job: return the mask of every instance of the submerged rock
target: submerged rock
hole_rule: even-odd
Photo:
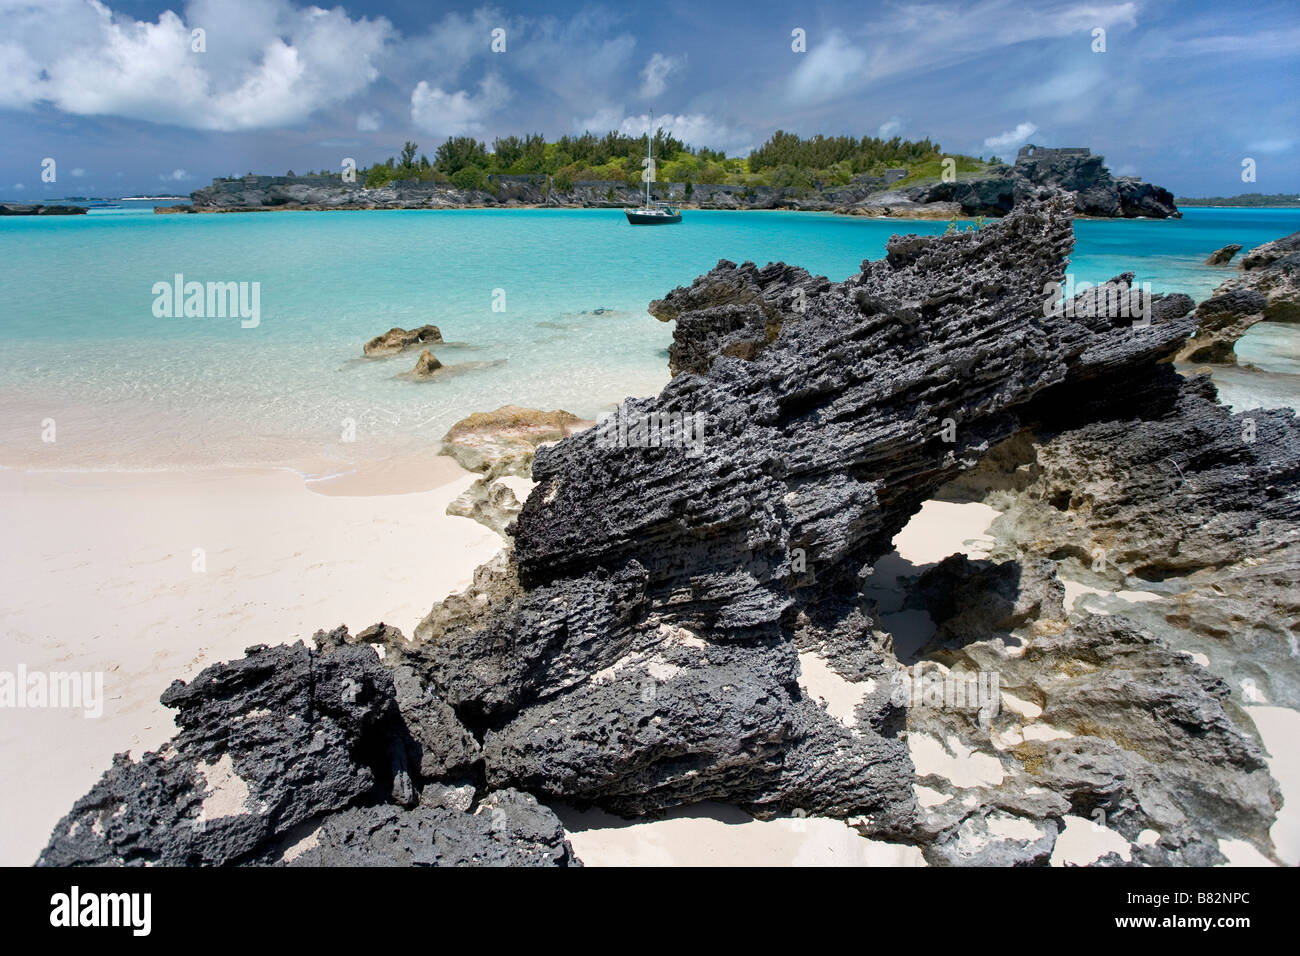
[[[436,325],[425,325],[414,329],[408,330],[395,327],[384,333],[369,340],[363,347],[363,355],[370,357],[383,357],[397,354],[408,348],[427,343],[436,344],[443,341],[440,331]]]
[[[417,362],[411,373],[414,378],[429,378],[445,366],[427,349],[421,352]]]
[[[1205,260],[1205,264],[1210,265],[1219,265],[1229,263],[1236,253],[1240,251],[1243,245],[1232,243],[1224,246],[1213,253]]]

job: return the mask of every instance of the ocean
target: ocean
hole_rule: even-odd
[[[151,202],[74,217],[0,219],[0,467],[127,470],[270,465],[294,468],[309,477],[345,473],[361,461],[435,453],[442,433],[464,415],[509,403],[596,416],[630,395],[654,395],[666,382],[671,327],[646,314],[646,304],[709,270],[719,259],[790,262],[838,280],[859,270],[861,260],[882,258],[890,234],[941,234],[946,222],[903,222],[807,213],[687,211],[683,226],[659,229],[630,228],[618,209],[287,212],[214,215],[153,215]],[[1183,291],[1200,301],[1234,268],[1203,266],[1206,255],[1232,241],[1249,248],[1300,229],[1300,209],[1187,208],[1183,220],[1078,221],[1070,271],[1077,282],[1099,282],[1127,270],[1157,291]],[[1237,349],[1246,367],[1220,372],[1224,399],[1239,407],[1296,403],[1300,373],[1299,329],[1270,325],[1252,330]],[[173,286],[179,273],[184,281],[256,283],[257,323],[237,317],[167,317],[155,290]],[[387,359],[363,359],[362,343],[389,328],[436,324],[447,343],[432,348],[449,373],[426,383],[405,379],[419,351]]]

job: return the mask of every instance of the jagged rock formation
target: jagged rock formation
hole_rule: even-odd
[[[1249,328],[1261,321],[1300,322],[1300,232],[1256,247],[1240,261],[1238,274],[1219,285],[1211,296],[1197,308],[1197,331],[1178,354],[1178,360],[1186,362],[1234,364],[1236,360],[1234,345]]]
[[[1240,251],[1243,245],[1233,243],[1224,246],[1214,252],[1205,260],[1205,264],[1210,265],[1220,265],[1229,263],[1236,253]]]
[[[435,605],[410,640],[389,626],[321,634],[306,663],[334,677],[286,692],[272,670],[175,746],[181,758],[117,766],[61,825],[43,859],[94,862],[123,858],[250,862],[571,862],[572,852],[530,795],[635,814],[713,798],[755,812],[838,815],[865,834],[919,843],[932,864],[1044,863],[1068,817],[1103,811],[1134,863],[1217,863],[1219,837],[1237,836],[1271,853],[1268,830],[1278,800],[1261,752],[1228,688],[1166,639],[1121,617],[1066,617],[1059,571],[1089,560],[1123,583],[1133,576],[1163,587],[1209,575],[1214,587],[1260,563],[1296,562],[1300,436],[1293,413],[1254,412],[1251,425],[1216,404],[1206,379],[1183,380],[1167,362],[1194,326],[1187,296],[1158,297],[1135,312],[1128,274],[1068,304],[1045,302],[1044,289],[1063,280],[1076,198],[1059,192],[1034,197],[988,228],[938,237],[894,236],[883,260],[836,284],[791,267],[726,263],[654,304],[659,317],[676,320],[673,379],[658,397],[624,401],[619,418],[651,425],[617,434],[507,409],[453,427],[447,446],[483,472],[530,467],[535,486],[510,529],[515,545],[476,571],[472,587]],[[983,712],[924,705],[894,691],[904,668],[864,587],[899,532],[927,499],[963,489],[1006,510],[991,562],[950,559],[920,577],[914,595],[937,619],[918,666],[941,675],[966,666],[1001,672],[1011,693]],[[193,816],[223,754],[250,793],[291,813],[242,812],[214,847],[170,835]],[[326,746],[306,751],[305,777],[331,781],[291,800],[267,779],[266,736],[285,734],[291,753],[317,745],[290,718],[309,704]],[[985,781],[961,793],[935,773],[918,779],[910,750],[928,735],[991,766]],[[834,717],[800,685],[800,653],[817,653],[864,692],[850,722]],[[194,699],[209,698],[262,661],[217,668]],[[362,712],[329,699],[346,676],[369,689]],[[687,415],[705,423],[699,446],[658,425]],[[230,723],[238,749],[221,746]]]
[[[537,486],[516,522],[515,562],[485,572],[468,594],[437,607],[417,632],[418,646],[398,650],[431,674],[461,718],[483,732],[488,780],[634,812],[712,797],[744,803],[764,812],[795,809],[868,815],[874,832],[903,832],[914,815],[906,750],[886,729],[892,721],[888,700],[849,732],[792,686],[797,666],[794,644],[862,624],[861,576],[927,496],[1020,427],[1016,410],[1053,385],[1084,383],[1167,356],[1188,332],[1190,299],[1161,300],[1148,326],[1102,315],[1044,319],[1043,287],[1060,277],[1070,237],[1071,198],[1057,195],[974,234],[892,240],[887,259],[809,299],[804,313],[789,312],[766,347],[716,357],[702,374],[678,374],[658,399],[626,401],[622,415],[703,411],[709,424],[706,454],[692,460],[682,448],[605,448],[591,432],[539,451],[532,473]],[[716,340],[707,321],[682,321],[692,303],[724,311],[741,288],[752,310],[740,328],[760,328],[761,302],[789,302],[774,271],[767,286],[753,267],[724,264],[699,282],[664,299],[679,318],[677,356],[705,355]],[[939,439],[946,419],[959,423],[954,444]],[[802,552],[814,576],[794,570],[794,553]]]
[[[574,858],[556,818],[521,795],[500,794],[474,811],[401,810],[416,805],[415,783],[426,777],[453,776],[468,769],[478,747],[445,705],[421,692],[413,675],[384,668],[373,649],[341,630],[317,636],[325,652],[302,645],[250,648],[243,660],[208,667],[189,685],[177,681],[163,696],[163,703],[177,708],[181,732],[160,750],[135,763],[122,753],[101,780],[56,827],[40,865],[222,865],[273,861],[277,844],[307,838],[300,830],[320,827],[321,835],[298,863],[357,861],[567,863]],[[363,828],[360,821],[375,821],[368,847],[346,834]],[[491,816],[500,808],[503,819],[485,824],[483,809]],[[364,638],[394,635],[381,625]],[[337,823],[332,815],[358,803]]]
[[[664,299],[651,302],[647,310],[662,322],[676,322],[674,340],[669,350],[669,369],[674,377],[684,371],[704,373],[720,355],[752,360],[776,338],[788,313],[804,314],[810,299],[828,290],[832,284],[825,277],[813,276],[801,268],[772,263],[761,269],[748,262],[741,268],[723,259],[711,273],[696,279],[690,288],[675,290]]]
[[[444,342],[437,326],[427,324],[414,329],[408,330],[395,327],[384,333],[369,340],[363,347],[363,355],[370,357],[384,357],[398,354],[406,349],[425,344],[438,344]]]

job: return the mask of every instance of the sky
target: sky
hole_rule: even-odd
[[[394,155],[409,138],[429,154],[450,135],[560,134],[645,130],[649,114],[684,141],[744,155],[776,131],[931,138],[949,151],[1012,159],[1019,145],[1086,146],[1103,155],[1115,175],[1137,175],[1186,196],[1300,192],[1300,1],[1235,2],[980,0],[965,2],[769,2],[541,3],[352,2],[326,8],[284,0],[196,0],[181,5],[132,0],[0,0],[0,198],[27,202],[72,195],[186,194],[221,176],[337,168],[349,157],[362,167]],[[1242,181],[1247,159],[1253,160],[1255,182]]]

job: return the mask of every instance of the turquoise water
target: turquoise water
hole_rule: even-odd
[[[317,473],[361,459],[432,449],[450,424],[469,413],[507,403],[568,410],[591,418],[628,395],[655,393],[667,381],[666,354],[672,328],[645,314],[646,303],[712,267],[719,259],[791,262],[838,280],[883,255],[887,238],[896,232],[940,233],[945,222],[904,222],[785,212],[688,212],[681,228],[629,228],[619,210],[504,210],[300,212],[230,215],[155,215],[147,203],[70,218],[5,218],[0,224],[0,466],[152,468],[185,465],[311,462],[302,469]],[[1250,247],[1300,229],[1300,209],[1188,209],[1182,221],[1079,221],[1071,270],[1077,281],[1097,282],[1127,270],[1159,291],[1181,290],[1201,299],[1232,270],[1201,265],[1208,253],[1231,241]],[[188,281],[260,282],[260,325],[245,330],[237,318],[161,318],[154,316],[154,283],[171,282],[177,272]],[[362,343],[389,327],[436,323],[449,344],[433,349],[453,373],[428,383],[404,380],[418,353],[382,360],[361,359]],[[56,422],[57,442],[40,441],[45,419]],[[356,442],[343,442],[345,420],[355,422]]]

